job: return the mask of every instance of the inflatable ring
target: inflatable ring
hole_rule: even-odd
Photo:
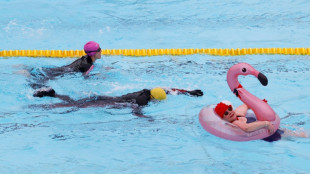
[[[222,138],[234,141],[247,141],[266,138],[266,137],[271,136],[270,135],[267,129],[263,128],[252,132],[246,132],[242,130],[237,126],[222,119],[214,112],[215,105],[209,105],[201,110],[199,114],[199,121],[203,128],[210,133],[221,138]],[[252,113],[248,112],[246,116],[249,120],[249,118],[257,119],[254,113]],[[274,125],[279,125],[280,121],[279,117],[277,115],[275,120],[271,122]]]
[[[199,121],[203,128],[207,131],[216,136],[226,139],[236,141],[246,141],[260,139],[265,138],[269,136],[275,132],[279,128],[280,122],[280,118],[273,110],[265,100],[262,100],[253,95],[243,88],[241,84],[239,83],[238,78],[239,75],[253,75],[258,78],[262,85],[266,86],[268,83],[266,76],[256,70],[250,65],[246,63],[240,63],[235,65],[230,68],[227,74],[227,82],[232,92],[244,103],[253,110],[254,114],[247,114],[247,117],[255,117],[256,120],[261,121],[270,121],[274,127],[274,131],[270,135],[265,127],[258,130],[251,132],[246,132],[242,130],[237,126],[233,124],[221,119],[214,111],[215,105],[211,105],[204,108],[200,111],[199,116]]]

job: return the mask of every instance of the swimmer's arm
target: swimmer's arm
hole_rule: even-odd
[[[83,72],[84,77],[86,77],[87,78],[89,74],[92,70],[94,67],[94,65],[87,65],[89,64],[82,66],[78,69],[82,72]]]
[[[245,104],[241,104],[243,105],[238,106],[235,110],[236,115],[240,116],[245,117],[248,110],[249,109],[247,105]]]
[[[204,93],[200,90],[199,89],[190,91],[184,89],[170,88],[163,88],[166,92],[168,94],[177,95],[181,94],[195,96],[202,96],[203,94]]]
[[[66,95],[55,94],[55,96],[54,97],[69,103],[72,102],[76,101],[75,100]]]
[[[137,106],[132,106],[132,110],[133,108],[132,112],[135,116],[140,117],[148,118],[148,116],[144,115],[142,112],[141,107]]]
[[[273,133],[273,129],[274,129],[272,124],[268,121],[256,121],[251,123],[247,123],[242,121],[237,121],[239,120],[235,121],[234,120],[233,124],[237,125],[239,128],[246,132],[250,132],[255,131],[262,128],[267,128],[269,132],[269,133]]]

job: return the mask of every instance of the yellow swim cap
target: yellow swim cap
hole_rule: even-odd
[[[166,93],[162,88],[156,87],[158,88],[153,88],[150,93],[151,93],[151,98],[157,99],[158,100],[162,100],[166,99]]]

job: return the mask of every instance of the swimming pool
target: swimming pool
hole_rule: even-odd
[[[66,65],[76,59],[34,58],[0,58],[1,103],[0,120],[0,173],[196,173],[310,173],[308,164],[310,158],[309,139],[290,138],[271,143],[262,141],[234,142],[218,138],[204,131],[198,120],[198,113],[202,107],[226,99],[237,105],[241,103],[230,91],[226,82],[226,71],[236,62],[247,62],[267,76],[269,80],[268,86],[262,87],[258,80],[251,76],[239,78],[243,86],[258,97],[266,99],[281,118],[281,127],[310,130],[309,93],[310,89],[309,56],[262,55],[223,57],[203,55],[183,56],[129,57],[118,56],[104,57],[98,60],[90,78],[84,79],[80,74],[64,76],[48,83],[60,94],[67,94],[76,99],[95,94],[115,96],[157,86],[204,90],[205,96],[198,98],[180,95],[176,96],[169,95],[167,100],[159,103],[153,103],[143,109],[144,114],[153,119],[133,117],[130,109],[96,108],[82,108],[69,113],[64,113],[72,108],[45,110],[28,108],[32,104],[55,103],[60,101],[52,98],[32,98],[33,91],[28,84],[27,77],[20,72],[25,69]],[[121,2],[105,1],[52,1],[40,2],[15,0],[0,2],[0,8],[4,14],[0,21],[0,49],[81,49],[84,43],[90,40],[99,41],[102,48],[204,48],[283,47],[309,47],[309,1],[253,1],[249,2],[209,1],[125,1]]]

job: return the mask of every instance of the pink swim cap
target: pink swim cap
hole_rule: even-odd
[[[94,56],[99,49],[101,50],[99,44],[93,41],[91,41],[87,42],[84,46],[84,50],[85,52],[88,56]]]

